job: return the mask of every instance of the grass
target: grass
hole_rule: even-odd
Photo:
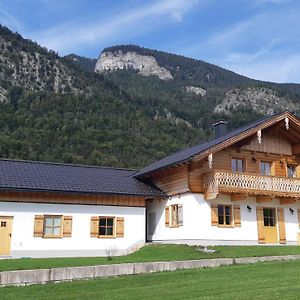
[[[143,262],[158,261],[187,260],[209,258],[232,257],[266,256],[300,254],[300,246],[217,246],[212,248],[218,251],[214,253],[206,253],[199,251],[197,246],[152,244],[146,246],[135,252],[126,256],[115,257],[111,260],[109,260],[105,257],[89,257],[67,258],[50,258],[32,259],[28,258],[18,259],[6,259],[0,260],[0,271],[35,269],[41,269],[59,267],[81,266],[88,265],[94,265],[118,263]]]
[[[23,287],[14,287],[0,288],[0,300],[13,299],[100,299],[104,300],[108,299],[112,300],[117,299],[165,299],[241,299],[245,300],[250,299],[299,299],[300,291],[300,261],[292,261],[294,262],[260,263],[253,265],[243,265],[229,266],[212,269],[198,269],[140,275],[98,279],[85,281],[81,281]]]

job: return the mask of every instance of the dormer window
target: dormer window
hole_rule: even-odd
[[[245,171],[245,167],[244,166],[245,164],[243,159],[232,159],[231,162],[232,172],[235,173],[241,173]]]

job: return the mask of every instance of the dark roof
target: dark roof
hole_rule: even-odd
[[[158,189],[145,184],[132,177],[135,172],[134,170],[100,167],[80,165],[63,164],[27,161],[9,160],[0,160],[0,189],[9,190],[17,190],[63,192],[83,193],[104,194],[117,194],[137,196],[159,197],[167,195]]]
[[[158,171],[158,170],[188,161],[194,157],[194,156],[199,154],[204,151],[238,135],[263,123],[271,119],[276,116],[280,115],[282,113],[265,117],[257,121],[251,123],[245,126],[235,130],[225,135],[215,139],[209,140],[186,149],[177,152],[173,154],[151,164],[147,166],[135,174],[134,177],[139,178],[143,177],[148,175],[154,171]]]

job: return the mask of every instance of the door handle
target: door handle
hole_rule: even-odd
[[[10,232],[9,237],[12,237],[12,234]]]

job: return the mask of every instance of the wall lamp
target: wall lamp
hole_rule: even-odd
[[[290,208],[289,209],[290,212],[293,216],[294,212],[294,209]]]
[[[247,207],[249,213],[250,213],[252,209],[248,204]]]

